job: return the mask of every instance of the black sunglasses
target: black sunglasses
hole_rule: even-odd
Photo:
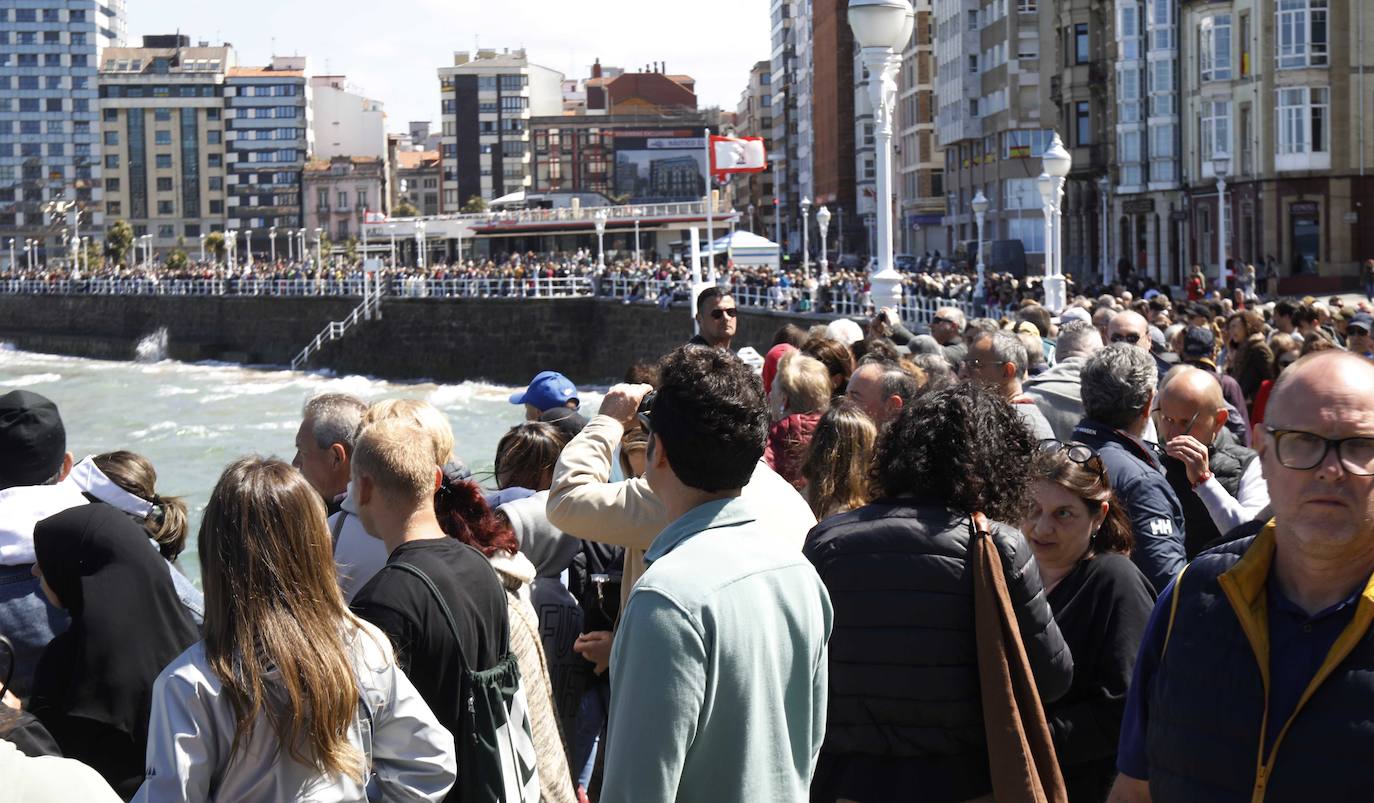
[[[737,315],[737,309],[732,307],[733,308],[719,308],[712,310],[710,314],[713,319],[719,320],[727,316],[734,319]]]
[[[1110,336],[1110,342],[1115,343],[1119,343],[1124,342],[1132,344],[1137,344],[1140,340],[1142,336],[1138,333],[1118,333]]]
[[[1095,471],[1102,477],[1106,477],[1105,465],[1097,451],[1083,443],[1075,442],[1065,442],[1058,439],[1044,439],[1039,442],[1041,450],[1048,453],[1063,453],[1071,462],[1090,468]]]
[[[931,325],[940,324],[956,325],[954,321],[952,320],[937,316],[932,318]]]

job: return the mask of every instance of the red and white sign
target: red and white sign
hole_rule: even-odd
[[[377,211],[365,211],[364,216],[364,223],[373,224],[382,223],[386,222],[387,219],[384,213]]]
[[[710,139],[710,172],[715,175],[725,175],[737,173],[753,173],[762,172],[767,169],[767,160],[763,138],[758,137],[723,137],[712,135]]]

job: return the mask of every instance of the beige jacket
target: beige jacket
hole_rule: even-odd
[[[643,477],[614,483],[609,482],[614,451],[624,433],[622,424],[609,416],[596,415],[564,449],[555,468],[547,508],[548,521],[564,532],[575,537],[627,548],[621,594],[622,609],[635,582],[645,573],[644,554],[656,536],[670,523],[665,508]],[[777,519],[779,528],[799,551],[807,533],[817,523],[806,502],[795,489],[761,460],[741,496],[759,501]]]

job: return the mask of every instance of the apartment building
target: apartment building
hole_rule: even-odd
[[[440,214],[442,193],[441,182],[442,171],[438,150],[432,151],[401,151],[397,153],[396,173],[398,198],[411,204],[422,216],[430,216]]]
[[[1203,266],[1209,277],[1223,279],[1220,214],[1226,215],[1225,257],[1241,265],[1252,263],[1263,276],[1270,260],[1276,265],[1284,291],[1298,293],[1332,291],[1374,253],[1374,129],[1369,117],[1374,114],[1374,47],[1362,37],[1365,30],[1374,31],[1374,0],[1333,3],[1328,0],[1235,0],[1225,3],[1184,3],[1180,17],[1183,210],[1187,263]],[[1216,167],[1225,167],[1225,204],[1220,206]]]
[[[869,252],[864,224],[859,214],[856,180],[856,78],[863,74],[855,65],[855,43],[847,21],[847,0],[810,0],[811,61],[811,104],[817,112],[811,121],[813,185],[811,189],[812,215],[807,225],[812,229],[811,241],[819,246],[813,210],[825,204],[834,216],[830,240],[841,250],[853,253]]]
[[[385,213],[389,210],[388,195],[388,179],[385,161],[381,157],[359,156],[335,156],[328,159],[313,159],[305,165],[303,178],[305,228],[320,229],[338,245],[360,237],[368,213]]]
[[[943,148],[939,147],[936,129],[936,114],[934,28],[934,9],[932,0],[917,0],[914,4],[916,15],[912,38],[903,49],[894,126],[894,176],[897,208],[894,246],[898,252],[919,256],[945,247],[943,216],[945,204]],[[859,175],[861,192],[868,169],[865,165]],[[856,91],[856,109],[862,108]]]
[[[124,0],[53,0],[49,2],[0,3],[0,264],[9,265],[11,251],[22,265],[26,242],[33,239],[38,264],[65,264],[73,225],[84,235],[103,227],[102,173],[99,161],[97,75],[99,49],[124,45],[126,23]],[[54,217],[46,210],[52,201],[75,202],[64,219]]]
[[[444,187],[441,202],[443,213],[456,213],[473,198],[490,201],[517,191],[528,191],[533,185],[533,164],[530,151],[530,117],[561,115],[563,108],[563,73],[531,63],[523,49],[500,51],[483,49],[472,53],[466,51],[455,53],[453,65],[439,68],[442,125],[440,143]]]
[[[328,159],[337,156],[366,156],[382,158],[386,155],[385,111],[382,102],[364,96],[353,90],[345,75],[318,75],[310,77],[310,107],[314,146],[312,154],[315,158]]]
[[[801,198],[814,196],[811,168],[811,127],[801,128],[800,116],[804,111],[809,117],[813,102],[810,74],[811,58],[799,59],[798,48],[804,56],[811,51],[810,0],[770,0],[771,40],[770,58],[773,120],[770,159],[775,188],[775,214],[773,236],[777,237],[785,250],[800,251],[802,241],[799,220]],[[809,155],[803,160],[802,150]]]
[[[771,84],[772,73],[770,61],[758,61],[751,69],[747,87],[742,91],[736,111],[736,133],[741,136],[758,136],[763,138],[766,151],[771,155],[773,150],[772,134],[774,126],[772,101],[774,97]],[[745,229],[769,238],[773,237],[774,219],[773,173],[769,172],[758,173],[736,174],[731,180],[733,207],[741,216],[741,226]]]
[[[1041,122],[1039,0],[934,0],[937,115],[936,122],[938,145],[944,149],[945,254],[973,250],[978,238],[971,202],[980,190],[990,203],[984,233],[984,241],[1018,240],[1023,244],[1027,265],[1040,270],[1045,249],[1042,207],[1036,179],[1042,171],[1041,158],[1053,135]],[[993,264],[994,270],[1016,269],[1016,264]]]
[[[98,76],[103,203],[106,221],[126,220],[136,236],[151,235],[154,249],[164,253],[179,246],[194,254],[202,235],[225,229],[226,186],[224,96],[226,73],[234,67],[235,52],[229,46],[192,45],[184,35],[143,36],[143,47],[113,47],[104,49]]]
[[[248,233],[252,253],[268,253],[270,228],[286,229],[302,227],[303,171],[313,147],[309,86],[305,77],[306,61],[305,57],[274,57],[266,67],[233,67],[227,72],[224,91],[227,181],[226,214],[227,228]]]

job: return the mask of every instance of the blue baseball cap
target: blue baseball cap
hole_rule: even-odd
[[[563,374],[553,371],[544,371],[535,376],[525,391],[510,395],[511,404],[531,404],[543,412],[558,407],[566,406],[567,401],[578,399],[576,386]]]

